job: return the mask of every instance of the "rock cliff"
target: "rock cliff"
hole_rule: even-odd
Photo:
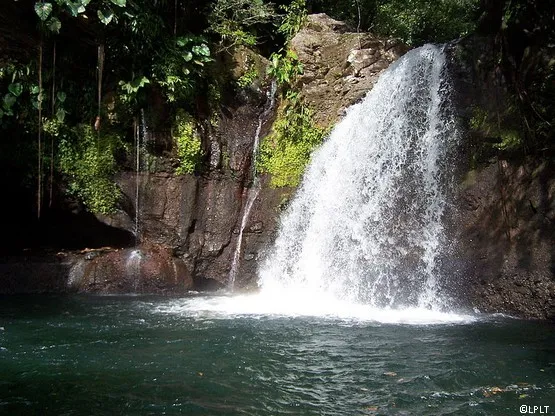
[[[248,189],[252,182],[251,168],[255,134],[260,121],[262,141],[271,128],[272,116],[265,120],[260,119],[268,96],[268,84],[260,80],[249,90],[223,106],[217,127],[206,128],[202,139],[208,167],[203,174],[177,176],[168,172],[124,172],[115,179],[126,198],[122,210],[116,215],[98,217],[104,224],[134,232],[137,185],[139,190],[139,245],[140,261],[134,260],[133,267],[143,269],[160,267],[159,276],[141,271],[137,282],[127,279],[131,256],[138,255],[131,249],[99,254],[90,260],[80,260],[80,266],[73,269],[72,287],[77,290],[107,292],[132,290],[145,292],[222,287],[226,285],[237,244]],[[297,53],[305,71],[297,81],[297,86],[309,106],[314,109],[317,122],[327,126],[336,122],[347,107],[360,99],[373,85],[382,71],[407,49],[397,42],[377,38],[369,34],[350,33],[345,24],[321,14],[309,16],[307,24],[292,40],[291,46]],[[268,177],[261,177],[262,187],[253,205],[244,230],[241,254],[239,260],[236,287],[255,287],[257,266],[275,237],[282,207],[292,195],[292,189],[270,187]],[[238,67],[245,62],[255,62],[257,66],[264,66],[263,60],[241,49],[232,63]],[[150,131],[151,140],[163,134]],[[113,276],[122,276],[118,287]],[[242,72],[239,68],[235,73],[238,78]]]
[[[255,134],[260,121],[262,138],[270,131],[273,115],[261,120],[268,96],[268,82],[259,79],[250,90],[233,97],[222,106],[216,127],[205,122],[202,137],[206,165],[199,175],[174,175],[170,163],[161,163],[162,169],[120,172],[116,180],[124,195],[120,211],[114,215],[97,217],[104,224],[136,235],[136,247],[102,249],[75,253],[55,253],[38,257],[4,259],[0,268],[3,293],[58,291],[69,290],[106,293],[140,292],[177,293],[191,289],[218,288],[226,285],[238,238],[248,190],[252,183],[252,159]],[[494,150],[491,144],[501,133],[474,126],[478,113],[496,114],[510,126],[512,117],[507,111],[507,88],[503,76],[488,53],[494,47],[491,38],[464,40],[450,48],[455,88],[456,111],[464,131],[454,171],[458,185],[446,218],[450,241],[443,263],[445,287],[462,306],[535,318],[555,318],[555,173],[553,163],[542,157],[516,157]],[[354,33],[343,23],[322,15],[311,15],[306,25],[290,43],[305,68],[296,85],[314,112],[318,124],[326,127],[334,124],[348,107],[370,90],[381,72],[406,51],[406,47],[393,40],[380,39],[365,33]],[[247,220],[239,263],[237,287],[255,288],[257,266],[277,234],[280,212],[295,190],[270,188],[268,177],[261,177],[262,186]],[[166,133],[153,131],[151,140],[163,140]],[[243,51],[235,61],[246,61],[249,53]],[[258,67],[266,65],[261,57],[254,57]]]

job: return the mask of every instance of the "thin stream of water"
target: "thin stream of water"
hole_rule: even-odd
[[[233,291],[240,262],[243,239],[243,234],[249,218],[254,203],[260,192],[260,181],[258,175],[256,164],[259,150],[261,129],[265,121],[273,109],[275,104],[275,98],[277,87],[277,82],[273,80],[268,95],[268,102],[265,108],[259,116],[257,127],[255,132],[254,141],[251,159],[251,173],[253,180],[251,187],[247,191],[247,196],[243,211],[239,232],[233,257],[228,278],[228,288]]]

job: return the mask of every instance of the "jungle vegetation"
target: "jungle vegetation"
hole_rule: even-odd
[[[335,18],[347,21],[355,31],[372,31],[380,35],[397,37],[413,47],[428,42],[444,42],[474,33],[495,34],[500,45],[496,63],[510,81],[509,86],[524,127],[506,146],[513,150],[549,154],[553,149],[555,90],[554,11],[549,2],[502,0],[442,0],[435,2],[423,0],[279,0],[272,2],[265,0],[4,0],[0,14],[0,167],[6,193],[40,217],[45,210],[56,204],[56,194],[75,198],[90,211],[104,214],[112,212],[117,205],[118,191],[112,179],[115,172],[132,168],[130,161],[142,113],[151,101],[163,101],[163,109],[147,115],[155,127],[171,129],[173,144],[166,149],[176,161],[175,174],[202,174],[207,169],[206,154],[199,135],[199,127],[204,119],[217,119],[223,97],[249,87],[258,75],[252,66],[238,80],[231,77],[226,59],[236,48],[248,48],[268,58],[271,63],[268,74],[279,82],[282,103],[279,118],[270,137],[274,143],[283,143],[274,150],[263,144],[260,160],[262,170],[273,174],[277,186],[296,185],[312,149],[325,138],[325,131],[311,124],[311,110],[305,106],[295,87],[295,77],[302,69],[288,43],[302,26],[307,13],[324,12]]]

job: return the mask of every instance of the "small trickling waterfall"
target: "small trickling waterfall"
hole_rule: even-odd
[[[141,276],[141,263],[143,256],[140,250],[134,250],[129,253],[126,262],[126,266],[125,264],[127,274],[129,278],[133,280],[133,287],[135,293],[138,289],[138,284],[140,280]]]
[[[148,132],[148,128],[146,123],[144,109],[140,109],[140,121],[135,123],[134,139],[135,159],[135,222],[134,226],[135,244],[138,245],[140,241],[140,174],[142,169],[141,164],[141,154],[145,153],[146,140]]]
[[[139,241],[139,214],[140,212],[139,208],[140,180],[139,176],[140,170],[140,136],[140,128],[136,123],[135,128],[134,136],[135,162],[135,221],[134,226],[135,244],[137,245]]]
[[[146,153],[146,145],[148,130],[144,109],[140,109],[140,120],[135,122],[134,135],[135,161],[135,219],[134,227],[135,245],[139,247],[141,230],[140,228],[141,212],[140,205],[141,201],[140,194],[140,190],[141,180],[140,175],[142,171],[142,160],[141,156]],[[137,249],[130,252],[125,264],[125,268],[128,276],[133,279],[134,285],[134,291],[136,292],[138,288],[138,283],[140,280],[142,253]]]
[[[343,121],[338,124],[327,141],[313,156],[302,183],[282,220],[280,232],[272,252],[259,272],[259,284],[264,294],[305,293],[305,300],[319,295],[336,300],[379,307],[414,307],[444,309],[446,305],[438,281],[440,252],[446,245],[442,218],[447,202],[452,178],[450,156],[458,135],[449,104],[449,87],[443,50],[438,46],[428,45],[410,52],[389,68],[362,102],[351,107]]]
[[[244,230],[246,226],[254,203],[260,191],[260,183],[257,171],[256,162],[258,155],[262,125],[272,111],[275,104],[275,96],[277,88],[277,83],[273,80],[271,86],[270,91],[267,92],[268,100],[266,107],[259,116],[257,128],[255,132],[254,141],[251,159],[251,175],[253,182],[247,192],[247,196],[243,211],[239,232],[228,278],[228,288],[233,290],[240,262],[243,237]]]

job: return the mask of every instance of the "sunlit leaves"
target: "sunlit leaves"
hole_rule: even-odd
[[[270,58],[270,64],[268,68],[268,73],[271,77],[275,78],[279,85],[288,85],[299,75],[303,73],[303,68],[302,64],[299,60],[297,54],[292,49],[288,49],[285,51],[281,50],[277,53],[273,53]]]
[[[190,115],[181,109],[177,111],[175,122],[173,128],[173,137],[175,141],[179,165],[176,170],[177,174],[193,173],[200,161],[202,154],[202,149],[200,137],[194,118]]]
[[[68,1],[66,4],[70,12],[73,17],[77,17],[80,13],[84,13],[86,11],[85,6],[81,3],[83,2],[72,2]]]
[[[267,24],[275,20],[277,16],[272,3],[265,3],[261,0],[216,0],[213,4],[212,9],[208,17],[209,23],[209,31],[217,34],[221,38],[221,42],[227,47],[242,45],[246,45],[253,46],[257,43],[256,26]]]
[[[113,212],[120,195],[119,187],[112,181],[112,176],[116,169],[116,161],[114,155],[123,145],[120,137],[116,135],[97,135],[91,126],[82,124],[72,128],[60,137],[58,150],[59,164],[61,171],[67,176],[69,192],[78,197],[91,212],[107,214]]]
[[[57,16],[61,11],[68,12],[72,17],[77,17],[81,15],[86,18],[87,16],[83,14],[87,11],[87,7],[91,2],[91,0],[54,0],[59,7],[55,10],[52,3],[47,2],[45,3],[39,2],[35,3],[35,11],[40,20],[45,23],[47,29],[54,33],[59,33],[61,26],[61,21]],[[96,3],[99,8],[96,12],[99,19],[103,24],[107,25],[113,21],[116,21],[117,17],[113,10],[111,10],[111,4],[123,8],[127,6],[127,0],[104,0]],[[126,12],[124,14],[129,17],[132,16]]]
[[[42,20],[40,21],[45,21],[49,17],[52,12],[53,8],[52,3],[35,3],[34,9],[36,14]]]
[[[204,44],[199,45],[196,45],[192,47],[192,52],[196,55],[208,57],[210,56],[210,51],[207,45],[203,43]]]
[[[113,12],[109,10],[104,11],[98,10],[97,13],[99,19],[103,24],[108,25],[112,20],[114,16]]]

